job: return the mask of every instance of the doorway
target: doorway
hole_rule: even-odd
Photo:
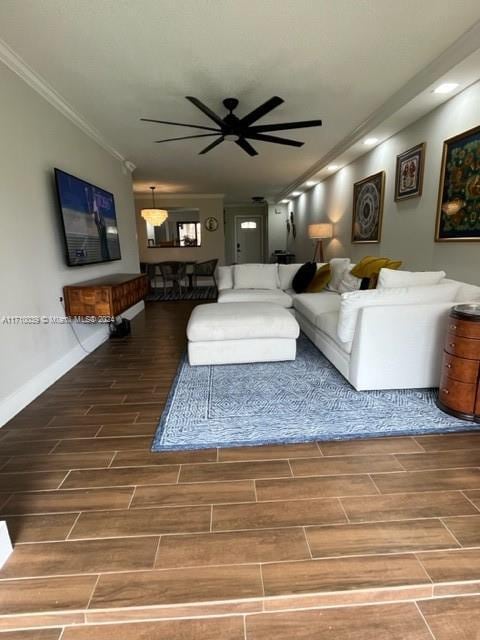
[[[251,216],[235,216],[235,261],[238,264],[255,263],[263,263],[263,216],[259,215],[253,215]]]

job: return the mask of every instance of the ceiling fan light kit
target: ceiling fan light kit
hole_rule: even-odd
[[[180,126],[213,132],[180,137],[157,140],[156,143],[160,143],[210,137],[215,137],[216,139],[200,151],[199,155],[204,155],[223,142],[234,142],[246,153],[252,157],[259,154],[248,140],[258,141],[295,147],[301,147],[305,143],[298,141],[271,135],[267,133],[286,130],[322,126],[322,120],[313,120],[274,124],[259,125],[251,126],[285,101],[281,97],[274,96],[242,118],[237,117],[233,112],[240,102],[235,98],[227,98],[222,101],[228,112],[223,118],[215,113],[206,105],[197,98],[192,96],[185,97],[214,123],[217,128],[205,126],[146,118],[141,118],[141,121]]]

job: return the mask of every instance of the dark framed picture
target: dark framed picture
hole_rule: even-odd
[[[353,193],[352,243],[360,244],[367,243],[379,243],[381,238],[383,212],[385,173],[382,171],[366,178],[354,184]]]
[[[480,126],[448,139],[444,142],[437,211],[435,241],[480,241]]]
[[[397,156],[396,165],[395,192],[394,200],[398,201],[421,196],[422,193],[426,143],[422,143]]]

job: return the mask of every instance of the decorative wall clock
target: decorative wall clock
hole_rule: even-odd
[[[353,201],[352,243],[379,243],[381,238],[384,192],[385,173],[383,171],[370,176],[354,184]]]
[[[204,225],[206,230],[212,232],[216,231],[218,228],[218,221],[215,217],[211,216],[210,216],[205,219]]]

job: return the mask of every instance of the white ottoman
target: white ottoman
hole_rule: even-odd
[[[295,318],[287,309],[274,304],[250,302],[248,303],[216,303],[197,306],[192,312],[187,328],[189,362],[191,366],[200,365],[227,364],[294,360],[296,355],[296,340],[299,335],[299,326]]]

